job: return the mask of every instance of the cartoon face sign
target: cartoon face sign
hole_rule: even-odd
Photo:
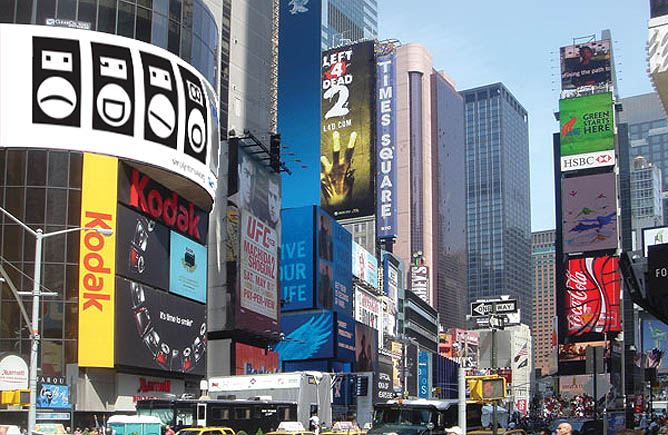
[[[80,49],[78,41],[65,39],[33,37],[33,123],[52,124],[68,126],[80,126],[81,118],[81,74]]]
[[[130,51],[126,48],[96,43],[92,43],[93,67],[93,85],[95,110],[93,110],[93,128],[129,135],[134,135],[134,83],[133,66]]]
[[[166,59],[148,53],[140,52],[144,70],[144,88],[146,105],[145,114],[145,139],[165,145],[177,149],[178,120],[178,99],[174,74],[171,63]]]
[[[185,96],[186,114],[187,114],[184,150],[186,154],[191,156],[203,163],[206,163],[208,147],[208,139],[207,110],[205,102],[204,89],[200,79],[187,69],[182,66],[179,66],[180,73],[182,78],[183,92]]]

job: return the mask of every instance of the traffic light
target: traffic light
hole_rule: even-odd
[[[471,400],[478,401],[493,401],[503,399],[506,397],[506,380],[504,377],[496,376],[484,376],[480,377],[475,377],[469,378],[470,396]]]
[[[18,389],[16,390],[12,390],[2,391],[1,398],[1,404],[5,405],[22,406],[26,406],[30,404],[30,389]]]

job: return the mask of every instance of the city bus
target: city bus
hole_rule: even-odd
[[[274,401],[270,398],[261,396],[253,399],[149,399],[139,400],[136,405],[138,415],[155,416],[159,418],[164,425],[169,425],[176,430],[183,428],[196,426],[205,427],[230,427],[238,433],[242,431],[248,434],[256,434],[259,428],[265,433],[275,430],[282,421],[297,421],[297,403],[286,401]]]

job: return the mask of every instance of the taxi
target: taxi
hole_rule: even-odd
[[[229,427],[192,427],[190,428],[184,428],[175,433],[177,435],[236,435],[235,431]]]

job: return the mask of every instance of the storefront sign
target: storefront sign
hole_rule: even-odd
[[[0,359],[0,391],[19,389],[28,389],[29,373],[28,367],[24,359],[17,355],[9,354],[5,354]]]

